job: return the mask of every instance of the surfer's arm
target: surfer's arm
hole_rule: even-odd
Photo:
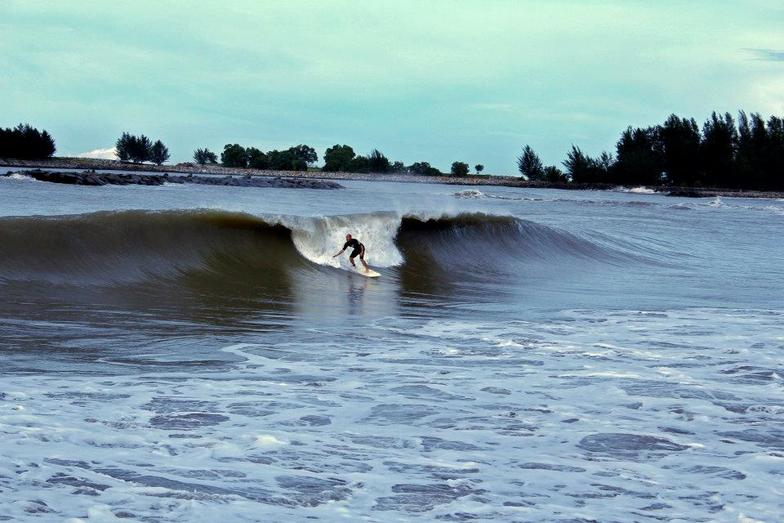
[[[332,257],[334,258],[341,255],[349,246],[349,242],[346,242],[341,250]]]

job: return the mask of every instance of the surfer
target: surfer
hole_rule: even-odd
[[[344,253],[349,246],[353,249],[350,255],[350,262],[353,267],[356,268],[354,260],[355,257],[359,256],[361,263],[364,265],[366,273],[370,271],[368,264],[364,261],[365,246],[356,239],[352,238],[352,234],[346,234],[346,241],[342,249],[332,257],[334,258]]]

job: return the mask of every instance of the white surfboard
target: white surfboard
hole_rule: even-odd
[[[351,270],[360,275],[370,278],[376,278],[380,276],[380,273],[376,272],[371,269],[366,271],[366,270],[363,266],[359,266]]]

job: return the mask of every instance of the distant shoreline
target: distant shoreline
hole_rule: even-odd
[[[524,180],[519,177],[486,175],[458,177],[446,176],[427,176],[404,174],[331,172],[315,171],[279,171],[226,167],[216,164],[203,166],[198,164],[184,163],[169,165],[140,164],[124,162],[117,160],[55,157],[50,159],[38,160],[0,159],[0,167],[11,171],[14,167],[52,169],[112,170],[138,172],[159,173],[204,174],[209,175],[295,178],[329,180],[384,181],[406,183],[425,183],[476,186],[501,186],[534,189],[593,190],[618,190],[617,184],[591,184],[557,183]],[[649,187],[658,194],[691,197],[784,198],[784,192],[774,191],[749,191],[714,188],[665,186]]]

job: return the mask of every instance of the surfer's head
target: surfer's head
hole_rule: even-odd
[[[349,233],[350,234],[346,234],[346,240],[348,241],[352,239],[352,235]]]

